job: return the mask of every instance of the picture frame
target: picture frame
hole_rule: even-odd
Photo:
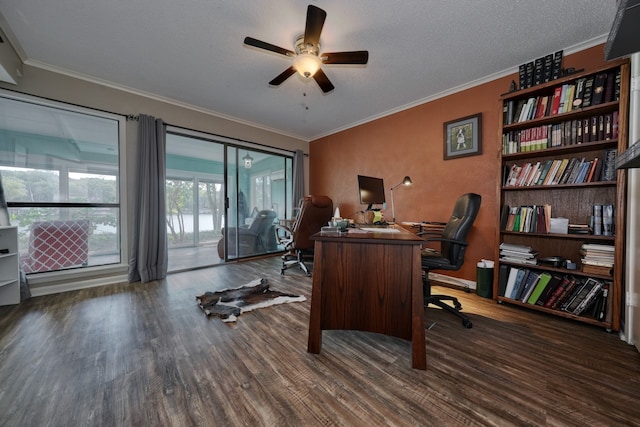
[[[444,160],[473,156],[482,154],[482,114],[480,113],[444,123],[443,127],[444,141]]]

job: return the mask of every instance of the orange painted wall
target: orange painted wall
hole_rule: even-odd
[[[413,186],[394,189],[396,221],[447,221],[458,196],[469,191],[482,195],[482,206],[470,236],[465,264],[459,272],[442,272],[448,275],[476,281],[476,262],[482,259],[493,259],[496,243],[496,227],[499,210],[497,198],[500,175],[499,154],[501,147],[501,135],[499,131],[500,95],[508,91],[511,80],[518,81],[517,73],[455,94],[310,142],[309,187],[311,194],[325,194],[332,198],[335,206],[339,206],[343,217],[352,218],[354,213],[366,208],[358,203],[357,174],[383,178],[385,182],[387,205],[385,216],[391,219],[390,188],[403,180],[404,176],[409,175],[413,181]],[[443,161],[443,123],[482,112],[482,155]],[[605,63],[603,44],[565,57],[562,66],[590,69]]]

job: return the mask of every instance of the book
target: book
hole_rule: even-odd
[[[601,180],[602,172],[602,166],[603,162],[600,158],[594,168],[594,174],[593,172],[592,182],[596,182]]]
[[[562,159],[560,164],[557,169],[551,182],[550,181],[550,185],[553,185],[558,184],[569,162],[569,158],[565,158],[563,159]]]
[[[543,72],[543,77],[542,82],[545,83],[551,81],[553,77],[554,54],[548,54],[544,57]]]
[[[535,303],[535,305],[544,306],[551,296],[555,291],[561,282],[563,277],[557,274],[552,274],[552,276],[544,290]]]
[[[593,182],[593,178],[595,170],[599,161],[600,160],[596,157],[593,161],[586,180],[584,181],[587,182]]]
[[[536,182],[535,181],[535,185],[541,185],[544,181],[546,177],[553,162],[552,160],[547,160],[541,168],[541,172]]]
[[[545,58],[544,57],[540,57],[540,58],[535,59],[534,63],[533,84],[534,85],[538,85],[542,83],[543,83],[544,75],[543,76],[544,68],[544,62]]]
[[[521,290],[520,294],[519,294],[517,299],[523,302],[526,302],[535,288],[539,280],[540,274],[534,271],[529,271]]]
[[[595,76],[593,87],[591,102],[590,105],[598,105],[602,103],[604,99],[604,93],[607,76],[607,73],[600,73]]]
[[[526,63],[525,76],[525,88],[528,88],[533,86],[534,69],[534,61],[529,61],[531,62]]]
[[[576,81],[576,87],[575,94],[572,105],[572,109],[577,109],[582,107],[582,99],[584,95],[584,86],[586,79],[587,78],[581,78]]]
[[[615,161],[617,154],[617,149],[612,148],[604,150],[602,172],[601,181],[616,181],[616,174]]]
[[[543,306],[547,308],[555,309],[560,298],[566,293],[568,288],[572,282],[572,279],[568,276],[563,276],[560,282],[556,287],[553,293],[549,296],[547,300]]]
[[[572,171],[576,164],[579,160],[577,158],[573,157],[569,160],[569,162],[559,182],[559,184],[566,184],[570,175],[571,175]]]
[[[596,318],[599,321],[604,321],[605,319],[608,307],[608,300],[610,283],[608,282],[603,284],[599,307],[597,311]]]
[[[604,93],[604,97],[603,101],[606,103],[611,102],[615,100],[618,101],[615,98],[616,87],[616,83],[620,84],[619,83],[619,78],[616,78],[616,75],[619,74],[619,68],[615,71],[611,71],[607,73],[605,88]]]
[[[544,272],[539,275],[536,285],[527,297],[526,302],[530,304],[536,304],[538,300],[550,282],[552,278],[551,274],[547,272]]]
[[[590,131],[589,140],[592,141],[598,141],[598,127],[599,125],[598,120],[598,116],[593,116],[589,119],[590,121]]]
[[[519,88],[522,89],[526,88],[526,64],[522,64],[520,65],[519,66],[519,70],[518,74],[519,78]]]
[[[602,235],[602,205],[594,205],[593,208],[593,234],[596,235]]]
[[[510,298],[513,292],[517,278],[521,269],[513,267],[511,267],[509,271],[509,275],[507,279],[507,282],[503,296]]]
[[[567,311],[572,313],[576,315],[580,315],[593,300],[596,296],[602,285],[602,282],[592,278],[588,278],[585,282],[583,287],[578,295],[571,305],[567,307]]]
[[[602,233],[605,236],[614,236],[614,205],[611,204],[607,204],[602,206],[602,222],[603,226]]]
[[[568,282],[550,308],[555,309],[561,309],[566,300],[570,298],[575,289],[579,284],[579,280],[574,277],[568,278]]]
[[[609,141],[612,137],[612,113],[607,113],[605,114],[604,115],[604,139]]]
[[[562,311],[571,312],[575,309],[584,296],[586,296],[586,292],[583,292],[585,285],[586,280],[582,279],[577,279],[574,287],[571,292],[564,301],[561,302],[560,308]]]
[[[511,294],[511,299],[518,300],[521,295],[530,271],[529,269],[523,268],[518,273],[514,287],[513,291]]]
[[[553,66],[551,75],[551,79],[553,80],[557,79],[561,76],[562,68],[563,51],[561,50],[554,53],[553,62]]]
[[[588,76],[585,81],[584,86],[584,92],[582,100],[582,107],[585,108],[590,106],[591,104],[591,100],[592,96],[595,77],[596,76]]]
[[[511,267],[502,263],[499,268],[498,295],[504,296],[506,291],[508,280],[510,273]]]
[[[552,97],[552,101],[551,114],[554,115],[558,114],[560,105],[560,101],[562,93],[562,86],[559,86],[554,89],[554,93]]]

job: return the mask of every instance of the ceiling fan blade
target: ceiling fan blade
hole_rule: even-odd
[[[321,53],[321,59],[324,64],[367,64],[369,55],[367,51],[351,51],[347,52]]]
[[[326,12],[318,7],[311,5],[308,6],[304,38],[305,45],[312,45],[316,47],[319,45],[319,40],[326,17]]]
[[[296,72],[295,68],[292,66],[286,69],[286,70],[269,82],[269,85],[275,86],[279,86],[281,84],[292,75]]]
[[[274,45],[263,41],[261,41],[251,37],[245,37],[244,44],[266,50],[287,56],[295,56],[294,52]]]
[[[316,73],[315,73],[313,77],[320,87],[321,89],[325,94],[331,91],[335,88],[326,75],[322,70],[323,69],[318,69]]]

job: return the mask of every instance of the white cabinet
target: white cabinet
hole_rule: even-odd
[[[18,304],[20,301],[19,262],[18,255],[18,246],[17,227],[13,226],[0,226],[0,305],[5,305]]]

